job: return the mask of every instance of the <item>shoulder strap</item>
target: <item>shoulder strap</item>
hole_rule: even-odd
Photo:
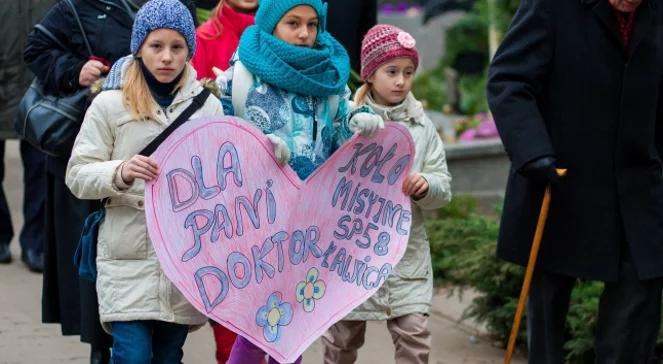
[[[334,95],[330,97],[329,103],[329,107],[330,113],[332,120],[336,120],[337,116],[338,108],[339,108],[340,96],[338,95]]]
[[[234,62],[232,81],[232,102],[235,116],[240,117],[244,116],[246,102],[250,88],[253,84],[253,76],[240,61]]]
[[[33,27],[38,30],[48,37],[48,38],[64,50],[68,49],[67,48],[61,41],[57,39],[55,35],[49,30],[41,24],[37,24]]]
[[[94,55],[93,54],[92,49],[81,21],[77,11],[74,4],[73,4],[72,0],[64,0],[71,8],[73,12],[74,17],[78,25],[82,35],[84,42],[90,56]]]
[[[203,87],[203,91],[194,97],[192,103],[163,131],[142,150],[139,153],[140,155],[147,156],[151,155],[166,138],[174,131],[191,117],[196,111],[202,107],[211,93],[209,89]]]

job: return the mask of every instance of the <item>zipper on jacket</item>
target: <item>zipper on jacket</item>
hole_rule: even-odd
[[[311,101],[313,112],[313,137],[312,137],[314,149],[317,139],[317,133],[318,129],[317,120],[316,115],[317,117],[317,101],[315,97],[311,95]]]

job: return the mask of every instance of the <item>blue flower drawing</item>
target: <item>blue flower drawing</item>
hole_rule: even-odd
[[[306,281],[299,282],[296,288],[296,297],[297,301],[302,303],[305,312],[312,312],[315,308],[315,300],[319,300],[324,296],[326,287],[324,281],[318,279],[319,272],[317,268],[313,267],[308,270]]]
[[[274,292],[269,297],[265,306],[260,307],[256,315],[256,322],[258,326],[263,327],[263,334],[266,341],[271,342],[277,342],[281,335],[281,331],[280,327],[289,325],[293,317],[293,310],[291,305],[286,302],[282,302],[282,297],[280,292]]]

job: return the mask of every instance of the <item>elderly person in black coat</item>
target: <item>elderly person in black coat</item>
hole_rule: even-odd
[[[521,265],[526,263],[545,185],[552,184],[552,202],[529,298],[528,317],[530,364],[564,363],[564,324],[572,288],[577,278],[605,281],[605,287],[601,297],[595,345],[597,363],[649,363],[658,333],[661,308],[661,278],[663,274],[663,162],[663,3],[656,0],[523,0],[491,65],[487,92],[490,106],[512,165],[507,187],[497,253],[499,257]],[[568,169],[568,176],[562,179],[556,176],[555,167]]]

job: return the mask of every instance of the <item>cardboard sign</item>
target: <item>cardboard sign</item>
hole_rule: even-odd
[[[414,153],[413,143],[408,130],[392,124],[372,138],[354,137],[337,151],[305,181],[301,181],[290,167],[279,167],[274,157],[271,143],[260,131],[241,119],[223,117],[218,119],[189,121],[173,133],[153,155],[160,167],[160,177],[146,186],[145,199],[149,234],[163,269],[168,277],[195,307],[209,317],[254,343],[280,362],[292,362],[332,325],[372,295],[385,281],[405,252],[412,218],[409,198],[402,193],[402,182],[409,172]]]

